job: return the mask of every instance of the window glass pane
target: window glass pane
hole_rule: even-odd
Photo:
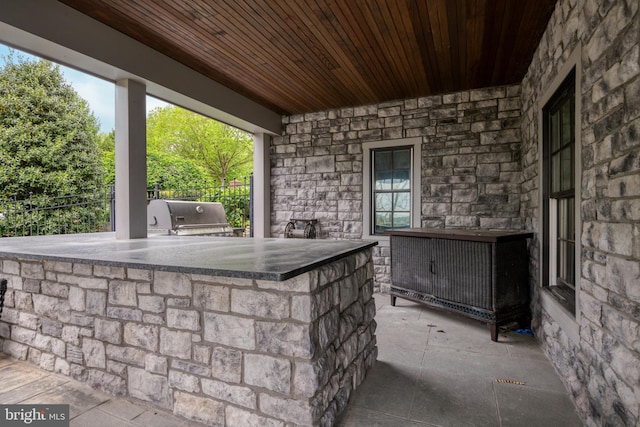
[[[392,187],[392,181],[393,173],[390,171],[386,171],[382,172],[376,171],[375,174],[375,190],[390,190]]]
[[[392,217],[390,212],[377,212],[375,215],[375,232],[379,232],[381,233],[392,227]]]
[[[400,148],[392,148],[372,151],[373,181],[373,191],[372,198],[373,210],[373,233],[382,232],[395,227],[409,227],[411,223],[411,167],[412,147],[402,147]]]
[[[552,153],[556,151],[560,148],[560,111],[556,111],[551,114],[550,121],[550,137],[551,143],[550,145]]]
[[[393,227],[396,228],[406,228],[410,227],[410,215],[408,212],[400,213],[397,212],[393,214]]]
[[[561,151],[561,164],[560,168],[561,180],[560,190],[563,191],[569,190],[573,188],[572,163],[573,163],[572,148],[570,145]]]
[[[404,211],[408,212],[410,209],[410,194],[407,192],[403,193],[396,193],[394,196],[394,202],[393,211]]]
[[[409,170],[398,171],[396,170],[393,174],[393,190],[406,190],[410,189],[410,174]]]
[[[376,171],[383,170],[392,170],[392,151],[374,151],[374,167]]]
[[[561,107],[561,140],[562,146],[564,146],[571,143],[572,136],[571,129],[571,103],[568,99]]]
[[[560,191],[560,165],[561,167],[560,158],[560,154],[555,154],[557,155],[552,155],[551,160],[551,192],[554,193]]]
[[[392,210],[392,199],[393,193],[377,193],[375,197],[375,209],[376,213],[379,211],[388,211]]]
[[[410,169],[411,163],[411,154],[410,149],[403,149],[394,151],[393,160],[393,169]]]

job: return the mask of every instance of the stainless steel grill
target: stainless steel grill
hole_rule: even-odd
[[[151,201],[147,207],[148,228],[152,231],[159,231],[175,235],[199,235],[222,236],[234,236],[234,231],[227,222],[223,204],[216,202],[200,202],[169,200],[160,199]]]

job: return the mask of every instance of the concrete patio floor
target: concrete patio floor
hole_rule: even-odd
[[[395,307],[390,306],[388,295],[376,295],[379,358],[366,379],[356,392],[337,424],[343,427],[361,426],[365,427],[450,426],[582,426],[567,392],[550,363],[533,337],[512,332],[501,333],[497,343],[491,341],[488,328],[480,323],[429,309],[409,301],[398,299]],[[71,426],[83,427],[146,426],[158,427],[199,425],[139,402],[107,395],[69,378],[42,370],[33,365],[0,354],[0,404],[24,403],[43,404],[65,403],[70,405]]]

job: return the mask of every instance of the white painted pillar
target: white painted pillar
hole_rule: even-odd
[[[117,239],[147,238],[146,195],[146,88],[145,84],[129,79],[123,79],[116,82],[115,124],[115,144],[116,234]]]
[[[270,220],[271,214],[271,210],[270,197],[271,193],[270,176],[270,146],[271,136],[264,133],[256,133],[254,136],[254,178],[253,201],[254,206],[252,222],[253,222],[254,237],[259,238],[270,237],[271,224]]]

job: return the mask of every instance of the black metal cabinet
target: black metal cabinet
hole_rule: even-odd
[[[529,317],[528,254],[526,239],[533,237],[532,233],[520,232],[406,229],[391,231],[391,302],[393,306],[397,297],[418,301],[431,307],[453,312],[487,323],[491,326],[491,339],[497,342],[497,329],[500,324],[516,320],[521,322]]]

